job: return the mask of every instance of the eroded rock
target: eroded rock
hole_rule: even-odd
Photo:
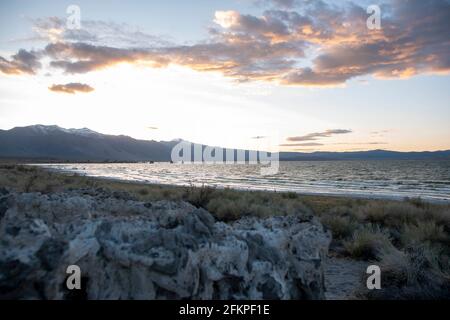
[[[102,191],[90,192],[73,190],[65,193],[43,195],[38,193],[8,194],[8,205],[0,222],[0,298],[37,299],[68,299],[74,297],[74,293],[65,288],[66,268],[70,265],[78,265],[82,272],[82,291],[78,296],[90,299],[324,299],[323,258],[328,249],[330,237],[315,218],[300,213],[296,216],[261,218],[244,218],[231,224],[216,221],[208,211],[196,208],[185,202],[161,201],[149,203],[140,202],[124,195],[110,195]]]

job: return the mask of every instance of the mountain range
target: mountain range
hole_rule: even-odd
[[[98,133],[87,128],[79,129],[67,129],[56,126],[35,125],[23,127],[16,127],[9,130],[0,130],[0,159],[15,159],[35,161],[90,161],[94,162],[113,161],[117,162],[122,161],[126,162],[147,161],[170,161],[172,148],[182,140],[163,141],[141,140],[122,135],[109,135]],[[383,150],[372,150],[370,151],[340,152],[314,152],[310,153],[290,152],[280,152],[280,160],[286,161],[340,160],[395,159],[450,159],[450,150],[429,152],[402,152]]]

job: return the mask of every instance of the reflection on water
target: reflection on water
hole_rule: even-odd
[[[359,196],[400,198],[405,197],[420,197],[424,199],[450,201],[450,161],[391,160],[369,161],[313,161],[281,162],[279,173],[275,175],[267,176],[260,175],[260,168],[256,165],[179,164],[161,163],[147,164],[143,163],[129,164],[49,164],[44,166],[53,169],[74,172],[90,176],[105,177],[139,182],[181,185],[206,185],[244,189],[291,191],[303,193],[345,195],[349,194]]]

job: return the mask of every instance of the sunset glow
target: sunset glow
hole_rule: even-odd
[[[168,25],[153,17],[168,8],[155,3],[147,4],[148,19],[131,20],[122,14],[122,4],[113,2],[106,19],[101,5],[80,1],[82,29],[67,30],[65,4],[40,1],[40,11],[33,5],[2,4],[1,19],[8,27],[0,30],[0,129],[42,123],[78,128],[86,127],[106,134],[125,134],[139,139],[169,140],[180,138],[200,143],[240,148],[253,148],[264,141],[253,137],[272,137],[283,151],[344,151],[378,149],[406,151],[450,149],[450,79],[447,55],[440,56],[448,42],[448,31],[444,34],[434,33],[434,43],[425,44],[420,40],[429,37],[425,31],[409,34],[411,29],[419,30],[425,18],[420,19],[422,2],[418,1],[408,10],[394,0],[390,5],[390,14],[383,16],[383,29],[371,31],[365,25],[367,15],[363,6],[327,4],[318,0],[316,5],[282,8],[267,4],[266,9],[250,2],[230,1],[225,5],[215,1],[194,5],[201,13],[199,18],[184,18],[172,39]],[[447,1],[430,1],[427,23],[439,23],[448,16],[437,14],[450,7]],[[323,136],[300,143],[289,142],[289,137],[302,136],[334,129],[348,129],[345,134]],[[417,37],[415,44],[403,44],[403,38]],[[172,6],[177,15],[184,9]],[[183,31],[183,23],[194,26]],[[183,33],[184,43],[175,39]]]

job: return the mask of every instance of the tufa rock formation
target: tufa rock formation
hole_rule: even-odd
[[[0,299],[263,299],[324,299],[324,285],[322,259],[328,250],[330,236],[316,219],[309,215],[262,218],[244,218],[231,224],[216,222],[210,213],[184,202],[161,201],[149,203],[139,202],[125,194],[108,192],[104,190],[80,190],[48,195],[36,193],[10,193],[6,190],[0,190]],[[81,269],[82,290],[70,290],[66,289],[67,269],[68,265],[78,265]]]

